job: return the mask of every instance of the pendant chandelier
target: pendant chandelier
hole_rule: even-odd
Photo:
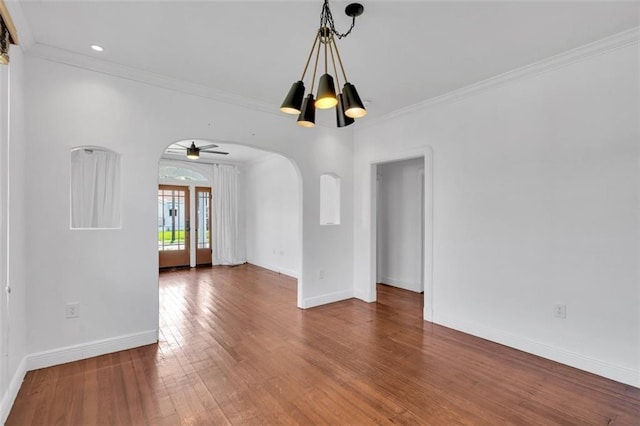
[[[320,26],[317,32],[300,80],[294,83],[281,106],[280,110],[285,113],[298,115],[297,123],[304,127],[315,127],[315,109],[327,109],[335,107],[336,111],[337,127],[344,127],[353,123],[354,119],[364,117],[367,113],[365,107],[358,94],[355,87],[347,78],[337,46],[335,38],[341,39],[349,35],[355,25],[355,19],[363,13],[364,8],[361,4],[355,3],[349,4],[344,12],[353,19],[351,25],[347,33],[341,34],[336,31],[328,0],[324,0],[320,21]],[[305,98],[305,92],[304,79],[308,68],[315,51],[315,60],[311,82],[311,89]],[[323,72],[318,81],[316,98],[314,100],[314,91],[319,62],[322,53],[324,66],[321,70]],[[336,59],[344,82],[343,89],[336,94],[334,78],[330,73],[332,71],[340,88],[340,77],[336,63]]]

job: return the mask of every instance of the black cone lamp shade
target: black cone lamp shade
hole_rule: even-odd
[[[304,101],[303,100],[301,111],[297,121],[297,124],[304,127],[315,127],[315,104],[313,94],[308,94]]]
[[[347,82],[343,88],[344,101],[344,105],[345,115],[352,118],[360,118],[365,116],[367,112],[357,92],[356,88],[352,84]]]
[[[292,86],[290,90],[284,100],[280,108],[281,111],[288,114],[300,114],[305,90],[304,83],[301,81],[296,81]]]
[[[317,96],[315,103],[316,108],[322,109],[326,109],[331,108],[336,106],[338,102],[336,97],[334,81],[332,76],[326,73],[320,77],[318,89]]]
[[[355,122],[354,118],[349,117],[344,114],[344,110],[343,95],[338,93],[337,98],[338,102],[336,108],[337,127],[342,128],[340,127],[345,127]]]

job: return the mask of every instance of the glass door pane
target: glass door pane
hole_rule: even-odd
[[[211,206],[211,188],[196,187],[196,205],[197,203],[196,218],[197,223],[196,232],[196,264],[211,264]]]
[[[182,266],[189,266],[189,191],[188,187],[160,185],[158,192],[158,244],[160,268]]]

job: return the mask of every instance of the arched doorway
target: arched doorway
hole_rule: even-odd
[[[200,264],[193,251],[197,249],[202,233],[195,233],[195,228],[200,229],[203,222],[198,214],[206,197],[198,197],[199,191],[204,188],[211,191],[209,225],[213,255],[212,264],[234,264],[223,261],[224,255],[216,252],[216,238],[225,232],[216,228],[219,215],[216,196],[225,190],[216,187],[216,176],[221,177],[220,170],[224,168],[234,170],[237,177],[237,209],[235,213],[237,251],[236,262],[247,262],[297,279],[298,307],[301,299],[302,229],[302,189],[301,174],[293,161],[283,155],[235,143],[197,139],[180,140],[182,147],[190,147],[192,142],[196,146],[217,146],[206,150],[218,151],[211,154],[202,150],[197,160],[187,159],[187,149],[166,149],[159,162],[159,184],[174,185],[189,189],[189,213],[183,206],[183,211],[169,212],[168,207],[159,202],[158,212],[164,211],[164,223],[158,218],[158,230],[163,225],[166,233],[168,223],[174,219],[180,219],[180,214],[191,219],[182,226],[191,230],[189,243],[191,251],[189,267]],[[162,235],[170,239],[173,235]],[[175,148],[175,143],[168,146]]]

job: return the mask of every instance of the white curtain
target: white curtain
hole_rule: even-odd
[[[79,148],[71,151],[71,228],[116,228],[120,226],[120,214],[121,210],[120,203],[120,154],[111,151],[92,148]]]
[[[214,165],[213,175],[212,196],[213,235],[212,262],[215,265],[235,265],[244,263],[244,259],[240,258],[239,252],[238,229],[238,170],[236,166],[228,165]]]

